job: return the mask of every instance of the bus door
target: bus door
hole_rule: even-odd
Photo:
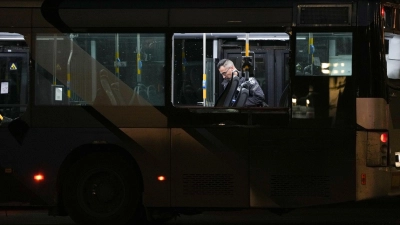
[[[286,33],[250,33],[250,50],[254,56],[255,69],[250,75],[255,77],[260,86],[264,85],[264,90],[271,100],[268,107],[248,107],[220,104],[220,96],[225,96],[226,91],[221,87],[222,77],[218,70],[217,65],[220,60],[224,58],[230,59],[238,70],[242,70],[242,51],[245,47],[244,33],[206,33],[205,47],[203,42],[204,34],[196,33],[174,34],[173,45],[173,112],[168,121],[172,127],[171,136],[171,173],[174,179],[170,190],[178,190],[170,194],[173,206],[244,207],[248,207],[251,201],[253,188],[262,188],[262,195],[266,191],[264,183],[256,182],[264,179],[260,179],[257,169],[264,165],[264,160],[255,157],[262,156],[265,148],[258,145],[268,146],[269,133],[276,133],[276,128],[288,127],[289,121],[288,106],[279,106],[279,100],[284,92],[284,86],[288,84],[289,80],[288,70],[286,66],[288,55],[287,47],[289,38]],[[204,75],[202,69],[203,62],[213,62],[212,66],[205,65],[206,86],[202,86],[202,79]],[[206,57],[213,60],[206,60],[202,59],[204,47],[206,48]],[[209,98],[208,90],[213,90],[215,99]],[[208,85],[209,79],[215,81],[213,86]],[[206,96],[202,95],[202,88],[205,88]],[[275,48],[270,46],[280,46]]]
[[[3,193],[0,198],[0,204],[8,204],[11,202],[22,204],[27,202],[32,198],[31,194],[18,180],[18,171],[14,171],[15,160],[22,156],[20,144],[22,140],[18,138],[15,132],[22,132],[24,127],[17,126],[12,128],[10,125],[14,120],[24,115],[27,109],[28,99],[29,60],[29,49],[26,44],[22,35],[15,33],[0,32],[2,46],[0,49],[0,135],[0,167],[2,171],[0,174],[0,184],[1,182],[0,192]],[[17,192],[14,190],[21,190]]]
[[[289,67],[289,36],[285,33],[271,33],[255,34],[249,33],[252,38],[249,42],[250,54],[253,64],[253,69],[250,76],[254,76],[264,92],[265,100],[269,107],[263,107],[247,108],[246,112],[249,119],[247,124],[248,132],[248,142],[246,147],[248,156],[249,182],[249,203],[251,207],[282,207],[286,206],[284,202],[274,199],[270,189],[279,186],[281,181],[274,182],[273,176],[283,171],[282,166],[286,163],[282,156],[286,154],[283,145],[285,138],[288,133],[289,121],[290,121],[288,104],[290,84]],[[223,58],[227,58],[234,62],[236,68],[241,68],[243,52],[240,43],[235,43],[239,46],[233,49],[231,41],[230,45],[222,46]],[[278,154],[281,159],[273,155]]]
[[[203,33],[182,33],[174,34],[173,45],[173,92],[172,99],[174,104],[169,117],[169,126],[171,126],[171,191],[171,205],[175,207],[248,207],[249,200],[248,169],[248,114],[238,109],[223,107],[214,107],[215,101],[219,98],[218,91],[220,74],[215,68],[220,58],[219,44],[221,39],[228,36],[236,38],[238,34],[226,34],[206,33],[206,59],[203,58]]]
[[[0,55],[0,77],[1,87],[0,102],[1,112],[5,117],[14,118],[18,117],[25,112],[28,99],[28,61],[28,52],[2,52]]]
[[[251,129],[249,135],[252,139],[250,159],[251,168],[251,205],[259,207],[271,207],[275,205],[282,207],[299,207],[308,205],[323,204],[353,200],[355,191],[355,166],[353,161],[348,159],[354,159],[355,136],[354,119],[355,101],[353,97],[354,89],[352,83],[352,33],[348,32],[328,33],[299,33],[294,33],[295,47],[293,51],[293,72],[291,76],[289,97],[290,121],[287,127],[282,126],[275,129],[264,127]]]

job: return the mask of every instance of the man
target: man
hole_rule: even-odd
[[[249,90],[249,96],[246,101],[245,106],[248,107],[262,106],[266,106],[264,95],[263,91],[257,81],[254,77],[249,77],[248,81],[245,80],[245,78],[240,71],[238,71],[232,61],[228,59],[221,59],[217,65],[217,68],[224,79],[222,83],[224,90],[234,75],[239,77],[239,87],[245,88]]]

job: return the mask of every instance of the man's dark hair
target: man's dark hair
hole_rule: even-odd
[[[222,66],[224,66],[224,65],[228,59],[223,59],[219,61],[217,65],[217,69],[218,69]]]

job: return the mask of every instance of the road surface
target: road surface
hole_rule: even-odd
[[[296,209],[281,215],[265,210],[257,209],[226,212],[220,212],[216,211],[195,215],[182,215],[171,221],[165,224],[177,224],[181,225],[188,224],[214,224],[218,225],[231,224],[247,224],[251,225],[268,224],[400,224],[400,196],[395,197],[388,197],[372,200],[357,202],[343,203],[325,206],[301,208]],[[55,217],[47,215],[47,210],[43,209],[32,209],[26,210],[1,208],[0,211],[0,224],[11,225],[33,224],[36,225],[74,225],[74,222],[68,217]]]

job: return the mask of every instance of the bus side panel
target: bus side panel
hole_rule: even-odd
[[[22,146],[15,140],[6,127],[1,127],[0,130],[0,185],[0,206],[20,206],[39,205],[43,205],[46,203],[35,193],[33,188],[29,188],[28,186],[37,186],[40,184],[35,184],[33,177],[33,173],[28,175],[28,179],[24,180],[24,172],[20,168],[16,166],[17,162],[21,167],[28,163],[19,161],[25,156],[20,156],[16,153],[22,152]],[[29,161],[30,164],[33,161]],[[29,182],[29,185],[25,184]]]
[[[357,150],[356,160],[357,164],[356,165],[356,200],[360,200],[372,198],[380,196],[386,196],[390,192],[392,175],[387,167],[373,166],[368,167],[367,165],[370,157],[367,156],[368,152],[368,145],[370,144],[368,140],[368,132],[364,131],[357,131],[357,143],[356,152]]]
[[[186,129],[174,128],[171,131],[171,177],[172,181],[171,188],[171,202],[173,207],[249,207],[248,170],[248,150],[246,145],[247,141],[247,129],[233,128],[190,128]]]
[[[271,129],[255,128],[250,130],[250,185],[251,195],[250,202],[252,207],[300,207],[312,205],[325,204],[354,200],[355,196],[355,187],[354,180],[355,172],[354,153],[354,131],[348,130],[324,129],[323,131],[316,129]]]
[[[170,130],[166,128],[121,128],[121,130],[135,142],[143,148],[138,151],[132,151],[132,154],[138,165],[143,178],[144,193],[143,194],[143,204],[147,207],[170,207],[170,184],[172,179],[170,171],[171,166],[170,157]],[[164,180],[159,180],[160,175],[164,177]]]
[[[89,144],[97,141],[111,143],[115,143],[119,142],[118,138],[108,130],[103,128],[37,128],[30,127],[20,145],[16,140],[9,132],[7,128],[1,128],[2,132],[1,140],[1,152],[8,157],[1,157],[0,162],[1,166],[13,172],[8,175],[12,176],[21,183],[21,190],[25,188],[41,198],[42,202],[33,201],[32,197],[26,195],[22,200],[20,195],[8,200],[7,206],[12,202],[20,202],[17,204],[30,205],[54,205],[57,200],[57,189],[56,184],[58,177],[59,169],[61,165],[70,152],[85,144]],[[40,174],[45,178],[39,182],[34,180],[34,175]],[[19,189],[15,189],[11,192],[18,193]]]
[[[29,8],[1,8],[0,21],[0,27],[30,27],[31,25],[31,20],[32,10]]]

